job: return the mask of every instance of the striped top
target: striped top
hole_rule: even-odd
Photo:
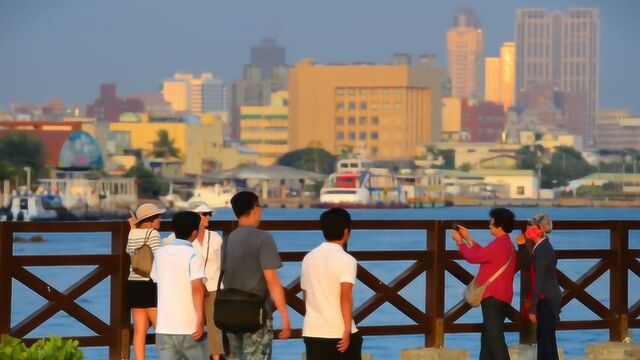
[[[131,229],[129,233],[127,245],[126,252],[130,255],[137,249],[141,247],[144,243],[147,232],[149,233],[149,237],[147,243],[151,248],[153,253],[156,253],[160,246],[160,235],[158,231],[154,229]],[[146,281],[150,279],[141,276],[133,272],[131,265],[128,280],[141,281]]]

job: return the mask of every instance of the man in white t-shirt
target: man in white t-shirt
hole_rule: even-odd
[[[202,218],[197,213],[189,211],[184,211],[174,214],[172,221],[176,238],[170,243],[163,246],[155,253],[151,277],[157,284],[158,292],[158,312],[156,332],[156,339],[157,351],[159,360],[172,360],[176,359],[197,360],[208,360],[208,354],[205,341],[203,341],[204,325],[204,300],[205,288],[203,282],[206,278],[204,272],[204,261],[200,253],[193,248],[192,242],[197,239],[199,226]]]
[[[307,360],[346,359],[361,359],[362,338],[358,332],[352,317],[353,299],[353,287],[356,281],[357,263],[355,259],[344,250],[350,237],[351,229],[351,218],[348,212],[341,208],[333,208],[324,212],[320,218],[320,224],[326,242],[315,248],[305,256],[302,263],[301,278],[301,284],[306,310],[303,327],[303,337],[306,349]]]

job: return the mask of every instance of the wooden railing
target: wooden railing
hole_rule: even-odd
[[[110,359],[129,359],[130,319],[126,306],[125,281],[128,274],[128,257],[124,251],[129,227],[127,222],[26,223],[1,222],[0,227],[0,337],[10,336],[23,338],[62,310],[96,334],[92,336],[71,336],[80,341],[81,346],[108,346]],[[474,276],[456,261],[462,259],[456,250],[446,250],[447,231],[455,221],[428,221],[353,221],[354,230],[424,230],[424,250],[397,250],[353,251],[349,252],[359,261],[404,261],[412,264],[390,282],[383,281],[360,264],[357,279],[375,293],[354,310],[354,319],[359,324],[387,302],[408,317],[414,324],[358,326],[363,335],[393,335],[422,334],[425,346],[443,346],[445,333],[461,333],[480,332],[482,324],[458,322],[472,308],[461,300],[450,308],[445,307],[445,276],[447,272],[466,285]],[[640,250],[629,248],[630,230],[640,230],[640,221],[555,221],[553,230],[603,230],[609,232],[609,248],[594,250],[557,250],[558,259],[585,259],[598,261],[575,281],[559,270],[558,275],[560,284],[563,289],[562,306],[576,299],[597,316],[596,320],[560,321],[558,330],[579,330],[608,329],[610,341],[619,341],[627,336],[629,328],[640,328],[640,298],[629,305],[629,271],[640,277]],[[15,233],[44,233],[105,232],[111,234],[111,252],[103,255],[14,255],[13,240]],[[26,268],[34,266],[88,266],[96,266],[93,270],[65,290],[61,292]],[[45,299],[46,303],[19,323],[11,327],[12,308],[19,299],[12,297],[12,280],[18,281]],[[107,278],[110,278],[110,320],[105,322],[77,303],[77,299]],[[317,221],[263,221],[261,228],[266,230],[289,231],[319,230]],[[425,311],[401,295],[401,290],[425,273]],[[530,323],[521,320],[518,309],[510,308],[508,331],[518,331],[522,343],[533,341]],[[609,305],[605,305],[587,292],[586,288],[609,272]],[[301,292],[299,278],[285,285],[287,302],[292,310],[303,315],[304,305],[297,295]],[[228,234],[234,227],[233,221],[213,221],[209,228]],[[300,262],[306,252],[280,252],[284,262]],[[469,229],[486,229],[487,221],[462,221]],[[301,337],[301,329],[293,329],[292,337]],[[161,230],[170,230],[170,223],[163,221]],[[26,338],[24,342],[31,343],[38,339]],[[148,341],[153,343],[153,337],[149,336]]]

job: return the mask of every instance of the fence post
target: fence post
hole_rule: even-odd
[[[610,248],[612,251],[610,278],[610,296],[612,317],[609,320],[610,341],[621,341],[628,336],[628,263],[626,258],[629,247],[629,228],[621,221],[613,222],[613,227],[610,233]]]
[[[427,260],[431,262],[430,269],[426,277],[426,307],[427,319],[425,339],[425,345],[428,347],[440,347],[444,346],[444,296],[445,287],[444,280],[445,240],[445,230],[442,221],[433,221],[434,226],[431,231],[427,231]]]
[[[13,234],[10,228],[10,223],[6,222],[0,222],[0,264],[3,264],[0,267],[0,340],[10,335],[11,325],[12,286],[12,278],[11,269],[13,253]]]
[[[110,323],[113,330],[113,340],[109,348],[109,360],[128,360],[130,352],[129,350],[130,336],[130,315],[126,303],[126,281],[128,274],[128,260],[125,255],[125,248],[128,236],[129,224],[125,221],[114,223],[114,228],[111,234],[111,254],[114,260],[113,263],[115,270],[112,274],[111,278],[110,315]]]

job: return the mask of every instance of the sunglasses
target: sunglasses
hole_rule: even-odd
[[[214,214],[211,212],[204,212],[202,213],[201,214],[201,215],[206,217],[210,217]]]

